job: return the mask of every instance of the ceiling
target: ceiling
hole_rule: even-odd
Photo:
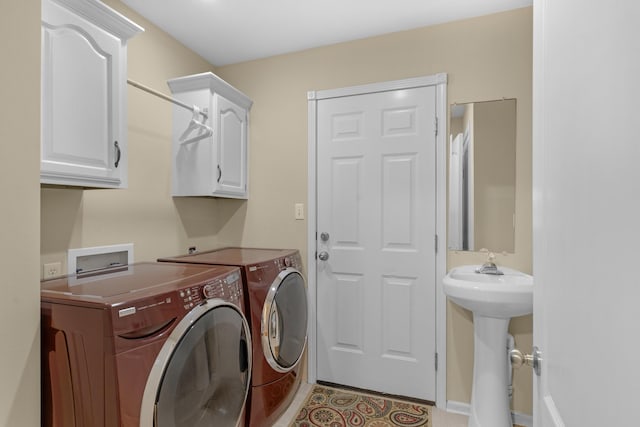
[[[394,32],[416,28],[530,6],[533,0],[164,0],[160,1],[140,0],[121,0],[126,4],[214,65],[220,66]]]

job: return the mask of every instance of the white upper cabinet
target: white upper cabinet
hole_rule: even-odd
[[[181,106],[175,105],[173,111],[173,196],[210,196],[236,198],[247,198],[247,153],[249,112],[252,102],[248,97],[212,73],[208,72],[169,80],[168,84],[175,98],[186,104],[198,107],[204,114],[193,113]]]
[[[41,84],[41,183],[88,187],[123,188],[127,186],[127,110],[126,105],[127,55],[127,39],[145,30],[139,26],[97,0],[42,0]]]

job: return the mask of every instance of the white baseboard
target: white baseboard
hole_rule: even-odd
[[[447,399],[446,410],[448,412],[465,415],[468,416],[470,415],[470,404],[461,402],[448,400]]]
[[[470,416],[470,404],[456,401],[447,400],[446,411],[449,412]],[[514,412],[512,412],[512,417],[514,424],[526,427],[532,427],[533,423],[532,416],[530,415]]]

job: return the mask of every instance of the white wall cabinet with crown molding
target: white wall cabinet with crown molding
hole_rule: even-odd
[[[127,40],[145,30],[98,0],[42,0],[41,80],[41,183],[48,184],[106,188],[125,188],[127,184],[127,114],[126,91],[127,69]]]
[[[206,114],[206,119],[200,114],[192,112],[176,104],[173,109],[173,165],[172,192],[173,196],[209,196],[244,199],[248,197],[247,183],[248,149],[248,133],[249,111],[253,103],[248,97],[211,72],[170,79],[168,84],[175,98],[188,105],[196,106]]]

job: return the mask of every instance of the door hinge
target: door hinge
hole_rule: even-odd
[[[438,235],[436,235],[438,234],[434,235],[434,245],[435,251],[437,254],[438,250]]]
[[[438,368],[438,354],[436,351],[435,356],[435,369],[437,372]]]
[[[438,118],[436,115],[435,120],[435,133],[436,137],[438,135],[438,131],[440,130],[438,130],[439,124]]]

